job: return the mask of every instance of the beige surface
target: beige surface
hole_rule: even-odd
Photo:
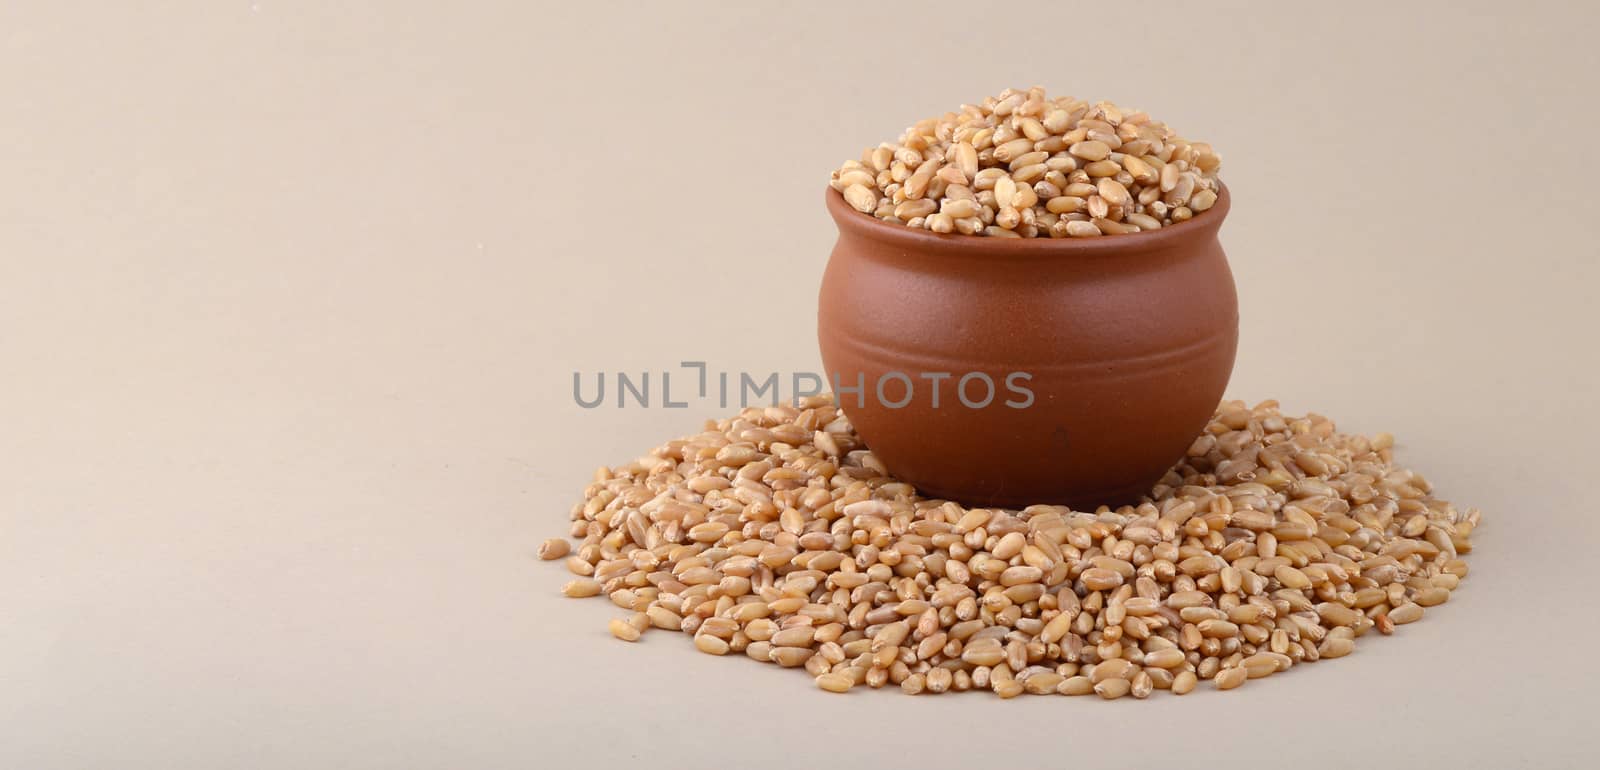
[[[1118,768],[1195,749],[1232,767],[1574,766],[1597,751],[1593,593],[1596,512],[1578,494],[1594,484],[1597,253],[1594,243],[1596,12],[1594,4],[1321,4],[1316,12],[1188,5],[1082,16],[1029,3],[975,18],[973,2],[916,13],[829,5],[785,12],[757,3],[631,13],[595,5],[233,2],[5,4],[0,11],[0,767],[453,768],[687,766],[989,766],[1020,750],[1034,763]],[[1447,607],[1346,659],[1224,694],[1120,702],[820,693],[800,674],[696,654],[682,637],[662,634],[626,649],[605,634],[609,604],[558,599],[562,570],[530,559],[537,540],[557,532],[594,465],[625,460],[720,410],[579,410],[570,399],[570,371],[663,369],[693,358],[730,371],[815,369],[814,292],[833,234],[818,200],[829,167],[918,118],[1005,86],[1034,84],[1144,107],[1222,150],[1235,210],[1223,233],[1242,293],[1243,346],[1231,393],[1331,414],[1356,431],[1391,430],[1445,496],[1486,510],[1470,579]]]

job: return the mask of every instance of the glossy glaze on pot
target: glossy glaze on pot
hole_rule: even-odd
[[[938,234],[880,221],[852,209],[830,188],[825,199],[840,232],[824,276],[819,305],[819,340],[826,372],[848,388],[864,380],[867,392],[836,394],[856,428],[891,473],[916,485],[921,493],[979,505],[1069,504],[1082,508],[1135,501],[1179,459],[1207,422],[1229,381],[1237,345],[1238,315],[1234,282],[1216,234],[1230,207],[1225,187],[1213,208],[1189,221],[1151,232],[1086,239],[1012,239]],[[995,383],[995,399],[984,408],[969,408],[955,393],[956,379],[980,371]],[[1006,387],[1006,376],[1021,372],[1032,378],[1011,380],[1033,394],[1031,406],[1009,408],[1028,399]],[[981,402],[987,390],[976,376],[969,383],[969,402]],[[892,409],[908,392],[896,371],[914,382],[909,403]],[[952,376],[939,382],[939,405],[933,406],[933,379],[941,372]]]

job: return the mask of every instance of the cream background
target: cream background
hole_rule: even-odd
[[[1596,752],[1595,510],[1579,494],[1595,486],[1595,242],[1597,11],[1592,3],[1135,4],[1136,12],[1088,4],[733,4],[230,2],[4,3],[0,19],[0,768],[492,768],[594,766],[977,766],[1001,761],[1122,768],[1167,761],[1235,767],[1573,767]],[[1350,430],[1390,430],[1445,497],[1485,509],[1472,576],[1447,607],[1346,659],[1234,692],[1111,704],[1080,700],[820,694],[801,674],[695,654],[684,638],[662,633],[626,649],[605,634],[609,604],[560,600],[564,571],[531,558],[537,541],[558,531],[594,465],[623,461],[721,410],[579,410],[570,399],[570,371],[664,369],[693,358],[730,371],[815,370],[814,293],[833,236],[819,199],[830,167],[919,118],[1011,85],[1032,85],[1143,107],[1222,151],[1235,206],[1223,233],[1242,295],[1243,339],[1231,393],[1332,415]]]

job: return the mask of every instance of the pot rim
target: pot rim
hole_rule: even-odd
[[[1215,236],[1230,208],[1230,195],[1226,185],[1219,184],[1217,200],[1211,208],[1186,221],[1151,231],[1090,238],[1000,238],[972,235],[935,233],[929,230],[885,222],[869,214],[858,211],[845,202],[840,192],[830,187],[825,188],[826,208],[841,232],[847,231],[860,236],[918,251],[969,254],[987,259],[1081,258],[1122,257],[1140,253],[1166,251],[1176,245]]]

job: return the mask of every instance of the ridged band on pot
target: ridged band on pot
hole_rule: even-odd
[[[825,202],[840,232],[825,273],[819,303],[819,341],[826,373],[846,388],[866,384],[862,394],[840,391],[839,400],[859,432],[890,471],[927,494],[982,505],[1072,504],[1079,507],[1130,502],[1145,492],[1181,457],[1216,408],[1231,374],[1237,345],[1238,315],[1234,282],[1217,234],[1230,207],[1229,192],[1223,187],[1213,208],[1192,220],[1152,231],[1087,239],[1003,239],[939,234],[885,222],[855,211],[831,188]],[[971,376],[965,401],[955,390],[962,376],[978,372],[995,385],[993,400],[976,409],[988,392],[982,377]]]

